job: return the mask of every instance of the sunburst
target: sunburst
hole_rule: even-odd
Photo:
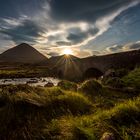
[[[73,53],[73,51],[69,48],[67,48],[63,50],[63,54],[68,55],[72,55]]]

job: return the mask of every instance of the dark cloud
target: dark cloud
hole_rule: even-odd
[[[57,39],[57,36],[50,35],[50,36],[47,37],[47,38],[49,41],[53,41]]]
[[[84,32],[80,30],[76,29],[78,30],[73,33],[70,33],[67,37],[67,39],[73,43],[77,43],[81,42],[87,38],[88,36],[92,36],[96,34],[97,32],[98,34],[99,29],[95,28],[91,29],[93,28],[89,28],[88,30]]]
[[[71,42],[62,41],[58,41],[57,43],[56,41],[56,45],[64,46],[68,46],[71,45]]]
[[[61,55],[59,53],[55,52],[49,52],[51,53],[47,53],[47,55],[52,56],[56,56]]]
[[[123,49],[123,46],[121,45],[114,45],[116,46],[109,47],[108,46],[107,51],[113,52],[117,52]]]
[[[43,4],[44,4],[45,0],[0,0],[0,17],[17,17],[21,15],[22,14],[27,15],[31,15],[33,14],[41,9]]]
[[[70,33],[68,37],[67,38],[68,40],[74,42],[72,43],[77,43],[83,41],[85,38],[86,40],[87,34],[83,33],[79,34],[76,34]]]
[[[135,42],[137,43],[131,43],[124,45],[117,45],[110,47],[109,46],[106,50],[113,53],[118,52],[124,51],[135,50],[140,49],[140,42]]]
[[[50,45],[46,47],[45,45],[45,47],[41,47],[40,49],[46,51],[46,50],[50,51],[55,48],[58,48],[59,46],[52,44],[54,45]]]
[[[93,56],[99,55],[103,54],[101,52],[97,51],[92,51]]]
[[[11,37],[13,41],[17,42],[15,43],[28,42],[32,42],[36,41],[34,39],[35,37],[39,37],[39,32],[41,32],[42,31],[43,33],[43,29],[39,28],[39,26],[38,26],[33,22],[29,20],[25,20],[23,23],[18,26],[15,27],[10,29],[2,29],[0,32],[5,34]]]
[[[126,47],[126,48],[131,50],[136,49],[140,49],[140,42],[127,46]]]
[[[121,7],[126,5],[135,0],[51,0],[50,2],[51,12],[51,16],[55,19],[67,21],[84,21],[82,20],[89,21],[95,21],[99,18],[106,15],[111,13],[114,11],[115,11]]]
[[[94,35],[99,32],[99,29],[97,28],[92,28],[94,29],[89,29],[88,32],[88,34],[93,35]]]

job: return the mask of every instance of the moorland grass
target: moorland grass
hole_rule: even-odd
[[[122,78],[122,79],[127,87],[132,87],[138,89],[140,89],[140,68],[137,68],[135,69],[127,75]]]
[[[92,80],[87,80],[85,81],[78,87],[78,91],[85,94],[85,95],[95,97],[93,96],[99,95],[102,91],[102,86],[98,81],[91,79]]]
[[[50,139],[59,140],[99,140],[105,132],[112,133],[117,140],[136,140],[140,139],[140,101],[139,92],[135,93],[135,94],[131,92],[127,93],[122,90],[117,91],[113,88],[106,87],[102,85],[98,82],[94,80],[88,80],[79,85],[77,93],[76,90],[77,84],[68,81],[64,81],[57,87],[46,88],[42,87],[33,87],[26,85],[6,85],[0,86],[0,140],[52,140]]]
[[[1,90],[0,99],[0,138],[1,140],[6,139],[6,140],[31,139],[43,139],[43,135],[41,131],[45,124],[52,120],[60,117],[66,115],[79,116],[85,114],[90,114],[92,110],[93,106],[91,102],[88,99],[88,98],[83,95],[69,91],[65,91],[57,87],[49,88],[37,88],[31,87],[30,91],[26,89],[21,88],[21,85],[16,87],[16,92],[14,93],[10,93],[11,89],[7,88],[7,90],[3,89]],[[17,90],[19,87],[19,91]]]
[[[131,100],[129,100],[121,104],[116,105],[114,108],[108,110],[96,112],[98,113],[91,115],[86,115],[79,117],[74,117],[70,116],[64,117],[58,120],[52,120],[52,122],[45,128],[44,133],[47,135],[45,136],[51,139],[55,138],[56,139],[67,139],[74,140],[78,139],[89,140],[99,140],[105,132],[113,133],[115,137],[116,140],[138,140],[140,137],[140,128],[139,124],[140,120],[140,99],[138,96],[138,98]],[[56,134],[55,136],[56,132],[57,130],[57,136]]]
[[[104,83],[105,85],[115,88],[124,88],[125,87],[125,83],[124,82],[121,78],[115,77],[110,78],[112,77],[108,78]]]
[[[43,68],[36,68],[32,66],[33,67],[29,67],[21,66],[21,68],[15,68],[17,67],[13,68],[5,69],[0,69],[0,78],[5,78],[3,79],[8,78],[25,78],[30,77],[28,78],[34,77],[32,78],[37,77],[43,77],[50,76],[51,74],[51,72],[47,67]]]
[[[77,84],[76,83],[65,80],[63,80],[59,82],[58,85],[59,87],[65,90],[77,91]]]

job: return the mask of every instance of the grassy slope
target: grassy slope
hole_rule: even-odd
[[[68,91],[64,91],[59,88],[48,88],[50,89],[42,88],[32,88],[24,85],[21,85],[17,86],[12,86],[14,87],[8,86],[4,87],[1,89],[0,100],[0,127],[0,138],[1,140],[6,139],[10,139],[14,140],[19,139],[35,139],[43,137],[43,130],[44,124],[46,124],[51,120],[55,118],[59,118],[60,116],[67,115],[71,115],[75,116],[85,114],[89,114],[89,112],[92,112],[92,108],[93,106],[91,102],[85,96],[78,93],[76,93]]]
[[[49,127],[45,130],[49,132],[49,134],[53,134],[57,131],[58,135],[57,138],[60,139],[83,139],[96,140],[100,139],[103,133],[106,132],[110,132],[114,134],[117,139],[117,140],[122,139],[126,140],[135,139],[139,139],[140,137],[140,124],[139,126],[140,118],[140,98],[135,99],[127,101],[123,104],[117,105],[113,108],[109,110],[101,111],[97,113],[91,115],[87,115],[79,117],[64,117],[59,120],[53,120]],[[51,135],[51,137],[54,137],[54,135]],[[68,129],[63,129],[66,128]]]
[[[99,140],[105,132],[113,133],[117,140],[139,140],[140,138],[140,94],[138,91],[132,92],[124,92],[120,90],[118,91],[110,88],[104,87],[95,81],[90,80],[78,85],[78,91],[74,90],[77,86],[75,83],[64,81],[58,87],[46,88],[36,87],[32,87],[25,85],[11,86],[13,85],[5,86],[0,86],[0,140],[40,140],[53,139],[60,140],[64,139],[73,140]],[[131,86],[138,85],[140,69],[136,69],[122,79],[130,86],[129,82],[132,78]],[[96,89],[98,85],[100,89]]]
[[[140,109],[139,110],[140,105],[139,103],[140,99],[134,95],[124,93],[125,95],[116,91],[111,91],[107,88],[103,88],[102,93],[96,96],[89,97],[82,93],[78,93],[76,92],[63,90],[58,87],[48,88],[36,88],[30,87],[26,85],[21,85],[17,86],[7,86],[1,87],[0,100],[0,139],[12,140],[25,139],[86,139],[99,139],[103,133],[107,131],[112,132],[119,138],[125,138],[125,140],[129,140],[126,137],[140,138],[139,129],[140,127],[136,125],[139,121]],[[134,98],[133,100],[127,101],[130,98]],[[115,105],[120,103],[121,101],[122,105]],[[125,122],[127,118],[127,122]]]
[[[26,67],[22,66],[24,67],[18,68],[4,69],[0,69],[0,78],[20,78],[35,77],[42,77],[49,76],[50,74],[50,73],[49,69],[45,67],[43,68]]]

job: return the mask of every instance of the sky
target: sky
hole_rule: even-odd
[[[86,57],[96,55],[100,55],[119,52],[132,50],[136,49],[140,49],[140,0],[0,0],[0,53],[21,43],[27,43],[31,45],[42,53],[47,56],[55,56],[63,54],[65,49],[70,49],[75,56],[82,57]]]

